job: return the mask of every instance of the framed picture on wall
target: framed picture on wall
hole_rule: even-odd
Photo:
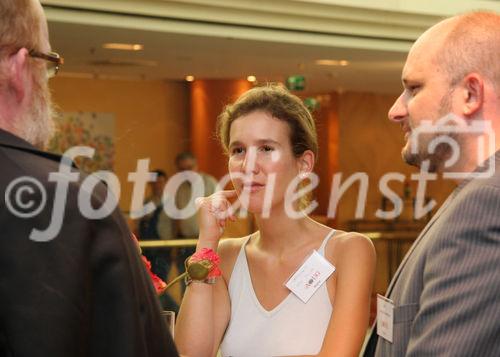
[[[115,156],[114,138],[115,136],[115,121],[114,114],[108,113],[74,112],[63,112],[55,119],[57,129],[56,134],[50,142],[48,150],[55,153],[62,154],[72,147],[79,146],[88,146],[94,148],[95,152],[93,158],[85,158],[81,157],[74,159],[80,170],[89,174],[101,170],[113,171]]]

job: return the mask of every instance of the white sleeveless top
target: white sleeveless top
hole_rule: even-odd
[[[250,237],[243,243],[233,269],[228,288],[231,302],[231,314],[230,321],[221,345],[222,357],[260,357],[306,355],[314,355],[320,352],[332,312],[332,308],[326,283],[319,288],[306,304],[304,303],[291,292],[280,304],[270,311],[265,310],[257,299],[252,284],[245,251],[245,247]],[[325,246],[335,231],[333,229],[326,237],[317,251],[324,256]]]

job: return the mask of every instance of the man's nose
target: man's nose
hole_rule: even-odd
[[[408,115],[407,109],[406,106],[404,99],[404,94],[403,92],[397,99],[393,105],[390,109],[388,113],[388,117],[391,121],[398,122],[398,123],[404,120]]]

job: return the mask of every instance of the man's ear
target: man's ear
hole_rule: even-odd
[[[484,95],[484,82],[482,76],[476,73],[471,73],[466,76],[463,80],[463,105],[462,112],[465,117],[470,117],[476,114],[481,109],[483,105]]]
[[[29,58],[29,53],[27,49],[23,48],[17,52],[9,57],[8,61],[9,75],[9,80],[8,78],[9,85],[15,97],[15,99],[19,104],[23,101],[26,94],[26,76],[28,72],[27,69]]]

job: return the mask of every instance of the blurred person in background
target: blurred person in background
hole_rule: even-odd
[[[176,231],[175,222],[165,213],[163,202],[163,195],[167,180],[167,176],[164,170],[157,169],[152,172],[156,175],[156,180],[150,183],[150,195],[146,199],[146,204],[151,202],[155,205],[155,210],[141,218],[138,223],[138,235],[140,240],[168,240],[176,238]],[[163,249],[143,249],[143,253],[151,263],[153,272],[159,276],[162,280],[166,280],[170,266],[170,259],[169,252]]]
[[[185,151],[178,154],[175,159],[176,166],[179,173],[184,173],[191,172],[201,177],[200,183],[203,185],[202,196],[193,196],[193,189],[190,181],[186,180],[179,186],[175,197],[176,205],[179,209],[183,209],[190,205],[194,205],[195,200],[200,197],[208,196],[214,193],[216,189],[217,183],[216,179],[212,176],[199,171],[197,160],[193,153],[189,151]],[[177,220],[177,230],[179,238],[197,238],[199,235],[198,214],[194,214],[184,219]],[[195,248],[191,247],[183,247],[175,250],[178,271],[181,273],[185,271],[184,261],[195,252]],[[182,290],[186,289],[184,283],[182,282]]]
[[[170,218],[165,211],[163,202],[164,196],[164,191],[167,181],[167,173],[159,168],[151,172],[156,175],[156,180],[150,183],[150,196],[146,198],[145,203],[153,203],[155,208],[152,212],[146,215],[139,220],[137,234],[140,240],[168,240],[176,238],[176,225],[173,219]],[[151,264],[151,271],[161,279],[166,282],[174,259],[172,249],[160,248],[145,248],[141,251]],[[169,294],[168,292],[164,292],[160,297],[161,304],[164,309],[178,313],[179,306]]]

